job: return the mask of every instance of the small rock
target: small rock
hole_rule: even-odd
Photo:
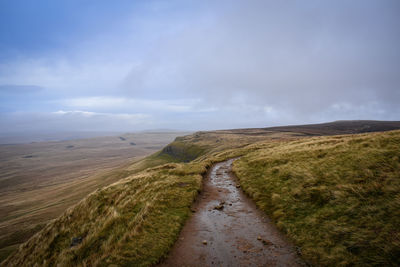
[[[269,246],[273,244],[268,240],[263,240],[261,241],[264,245]]]
[[[194,213],[197,211],[195,209],[191,209],[191,212]]]
[[[218,210],[222,210],[224,207],[224,206],[220,204],[220,205],[215,206],[214,209]]]
[[[214,209],[221,210],[224,208],[225,201],[222,201],[218,204],[220,205],[215,206]]]
[[[240,185],[236,185],[236,188],[240,188]]]
[[[257,240],[261,240],[261,237],[259,236],[258,235]]]
[[[232,203],[229,203],[229,206],[232,206]]]
[[[207,245],[207,240],[203,240],[202,243],[205,245]]]

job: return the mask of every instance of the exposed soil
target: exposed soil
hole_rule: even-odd
[[[264,214],[256,208],[255,204],[244,195],[238,185],[234,176],[231,172],[233,159],[214,165],[204,183],[203,191],[193,209],[194,213],[184,227],[168,258],[158,266],[280,266],[300,266],[304,265],[297,255],[295,249],[282,235]]]

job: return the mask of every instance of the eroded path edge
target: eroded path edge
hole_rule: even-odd
[[[232,164],[235,159],[231,159],[213,165],[204,180],[203,190],[193,207],[194,214],[185,225],[177,241],[166,260],[158,266],[281,266],[300,266],[304,265],[302,261],[297,255],[294,248],[267,217],[264,213],[257,209],[255,205],[242,191],[232,172]]]

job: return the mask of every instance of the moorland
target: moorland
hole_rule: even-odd
[[[399,212],[400,186],[399,179],[400,159],[400,122],[358,121],[340,121],[325,124],[252,129],[242,129],[201,132],[179,137],[159,151],[131,164],[112,169],[120,174],[114,183],[98,188],[64,212],[22,245],[2,263],[6,266],[26,266],[38,264],[44,266],[100,266],[114,264],[120,266],[150,266],[163,261],[178,238],[182,228],[192,213],[191,207],[203,188],[203,179],[212,165],[230,158],[241,157],[233,163],[233,169],[243,190],[256,204],[299,249],[298,253],[309,265],[326,266],[396,266],[400,257],[400,233],[397,226],[400,216]],[[80,240],[76,245],[70,242],[76,238]]]
[[[74,139],[57,141],[35,142],[24,144],[0,144],[0,261],[13,251],[23,242],[45,226],[50,220],[57,217],[70,206],[75,204],[91,192],[119,180],[122,174],[119,169],[159,150],[179,135],[186,134],[183,132],[147,132],[81,139]]]

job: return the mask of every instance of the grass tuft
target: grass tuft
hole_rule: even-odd
[[[400,232],[399,228],[400,216],[400,131],[393,132],[316,138],[262,145],[259,149],[244,156],[234,164],[234,170],[239,179],[243,189],[253,198],[261,209],[272,216],[278,227],[290,237],[302,250],[303,257],[311,263],[321,266],[396,266],[400,265]]]
[[[191,214],[190,207],[201,189],[202,177],[213,163],[240,156],[243,157],[234,163],[234,169],[245,192],[254,199],[258,207],[270,215],[280,229],[300,247],[303,258],[317,266],[395,266],[400,264],[400,234],[398,228],[400,217],[400,131],[355,135],[319,137],[310,138],[295,132],[280,132],[255,129],[202,132],[178,138],[165,149],[114,173],[121,176],[119,181],[92,193],[55,220],[48,224],[3,262],[1,266],[150,266],[164,258],[176,240],[182,227]],[[82,243],[71,246],[72,238],[82,238]]]

